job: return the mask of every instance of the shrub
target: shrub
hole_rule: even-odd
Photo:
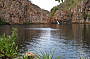
[[[0,18],[0,25],[6,24],[10,24],[6,22],[5,23],[4,19]]]
[[[16,39],[16,29],[13,29],[12,34],[10,35],[5,35],[5,34],[1,36],[0,37],[0,56],[3,58],[1,59],[6,58],[4,59],[8,58],[11,59],[17,56],[18,54],[18,47],[15,41],[16,41],[17,37]]]
[[[58,6],[56,6],[51,9],[51,14],[49,15],[54,16],[55,12],[59,9]]]

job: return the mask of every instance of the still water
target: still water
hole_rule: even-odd
[[[87,25],[80,24],[64,25],[48,24],[33,24],[31,25],[4,25],[0,26],[0,35],[2,35],[4,33],[8,34],[6,35],[11,34],[11,31],[13,27],[15,27],[19,30],[17,31],[18,35],[18,43],[20,47],[21,51],[21,53],[25,52],[26,51],[32,51],[40,54],[42,52],[40,51],[45,52],[51,53],[51,51],[53,52],[54,50],[54,56],[60,56],[61,58],[62,59],[79,59],[81,58],[79,57],[84,58],[90,59],[90,25],[86,24]]]

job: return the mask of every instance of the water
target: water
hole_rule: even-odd
[[[66,25],[62,25],[48,24],[50,25],[46,24],[34,24],[30,25],[4,25],[0,26],[0,35],[2,35],[4,33],[8,34],[6,35],[11,34],[11,31],[13,27],[15,27],[19,30],[17,31],[18,35],[18,40],[20,47],[22,53],[26,51],[31,51],[36,52],[40,54],[41,52],[41,51],[50,53],[51,50],[53,52],[54,50],[54,56],[60,56],[61,58],[62,59],[79,59],[81,58],[79,57],[84,58],[90,59],[90,25],[86,24],[88,25],[78,24]]]

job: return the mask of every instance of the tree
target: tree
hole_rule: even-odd
[[[59,8],[56,6],[52,8],[51,11],[51,16],[54,16],[55,13]]]
[[[64,2],[64,0],[54,0],[60,2]]]

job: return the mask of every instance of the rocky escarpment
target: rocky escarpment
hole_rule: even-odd
[[[30,23],[48,23],[48,16],[49,12],[44,10],[33,4],[28,0],[0,0],[0,18],[1,20],[6,22],[10,24],[17,24]]]
[[[89,23],[90,23],[90,0],[70,0],[72,1],[68,0],[64,0],[66,1],[62,3],[61,4],[57,6],[56,5],[57,9],[54,13],[54,14],[51,18],[51,22],[60,21],[58,22],[64,21],[62,22],[67,22],[67,24],[70,20],[72,23],[84,23],[85,19],[84,19],[86,16],[86,22]],[[51,11],[51,13],[52,13],[52,12]]]

